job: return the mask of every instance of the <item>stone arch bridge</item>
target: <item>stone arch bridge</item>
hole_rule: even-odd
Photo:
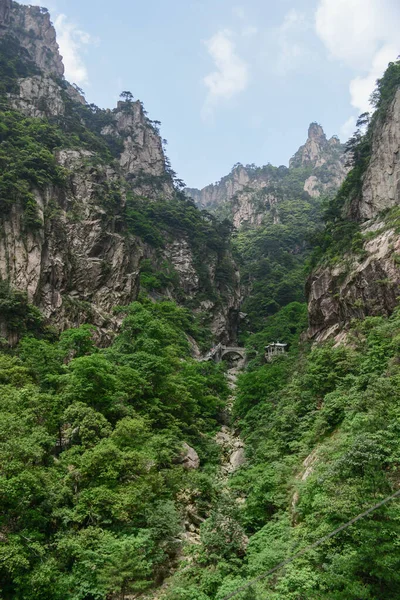
[[[228,356],[234,357],[235,355],[239,357],[243,360],[246,358],[246,352],[245,348],[236,346],[227,346],[219,344],[211,350],[202,360],[207,361],[214,360],[215,362],[219,362]]]

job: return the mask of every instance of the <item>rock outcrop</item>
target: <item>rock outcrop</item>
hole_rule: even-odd
[[[326,163],[331,149],[340,146],[340,141],[336,136],[328,140],[321,125],[315,122],[310,124],[308,131],[308,137],[306,143],[302,146],[299,149],[290,160],[289,167],[293,168],[302,167],[319,167]]]
[[[314,198],[324,194],[335,192],[341,184],[347,172],[344,155],[344,147],[335,135],[328,140],[321,126],[313,122],[309,128],[307,141],[296,153],[290,161],[289,168],[282,166],[276,169],[270,165],[259,167],[252,165],[235,165],[229,175],[224,177],[218,182],[205,187],[201,190],[190,188],[185,189],[187,195],[193,198],[200,208],[218,212],[222,216],[230,216],[236,228],[244,224],[257,227],[261,222],[265,211],[275,207],[276,219],[278,219],[277,205],[286,192],[290,178],[294,170],[302,169],[303,180],[299,185],[299,193],[303,191]]]
[[[42,226],[38,231],[26,232],[23,225],[23,212],[15,205],[10,215],[2,220],[0,243],[0,278],[11,282],[13,286],[27,292],[29,300],[40,308],[46,318],[60,330],[89,321],[98,327],[105,342],[109,331],[118,323],[111,317],[113,307],[131,302],[136,296],[138,289],[139,264],[143,253],[139,241],[125,235],[121,231],[121,205],[112,213],[101,206],[101,199],[98,194],[99,186],[106,188],[117,180],[117,174],[110,168],[93,165],[95,157],[90,151],[63,150],[58,153],[58,161],[70,174],[68,187],[63,191],[50,187],[43,192],[36,191],[36,199]]]
[[[101,111],[95,107],[94,116],[101,114],[101,120],[91,119],[93,107],[88,108],[80,92],[63,79],[64,68],[49,13],[44,9],[0,0],[0,36],[9,36],[21,45],[21,58],[34,65],[33,74],[15,81],[7,96],[11,108],[31,118],[51,118],[53,123],[69,122],[69,127],[87,127],[84,149],[63,148],[55,153],[55,160],[66,175],[66,182],[62,186],[57,182],[33,190],[37,212],[37,228],[26,230],[22,203],[14,203],[9,212],[0,215],[0,278],[9,282],[12,287],[27,292],[30,301],[40,308],[47,319],[60,330],[86,322],[93,323],[98,329],[101,341],[106,344],[119,324],[112,310],[115,306],[128,304],[136,299],[139,291],[141,262],[144,257],[152,260],[155,267],[166,260],[178,277],[179,295],[171,284],[159,294],[184,302],[190,299],[197,308],[208,312],[210,326],[220,341],[227,342],[235,339],[240,301],[239,282],[237,276],[232,283],[233,287],[223,300],[215,277],[219,258],[213,254],[202,257],[202,276],[208,277],[209,300],[188,238],[177,223],[176,231],[168,232],[163,249],[156,249],[143,239],[132,234],[128,224],[126,205],[127,195],[157,202],[174,199],[176,192],[157,126],[147,118],[142,103],[128,98],[113,110]],[[112,149],[113,157],[106,157],[96,148],[108,147]],[[95,147],[92,151],[86,139],[93,139]]]
[[[387,229],[385,222],[365,223],[361,231],[365,238],[362,256],[351,253],[344,256],[342,261],[335,266],[318,268],[309,279],[307,292],[309,311],[309,336],[316,341],[323,341],[328,338],[340,335],[346,329],[353,319],[362,319],[368,316],[390,315],[397,305],[400,292],[400,271],[399,267],[400,251],[400,235],[393,229]],[[369,240],[370,235],[376,236]]]
[[[127,179],[133,182],[137,193],[144,195],[162,194],[170,197],[174,191],[172,179],[166,169],[165,157],[160,136],[157,130],[146,117],[142,103],[139,100],[135,102],[118,102],[117,108],[113,113],[113,123],[103,128],[102,134],[106,136],[113,136],[123,142],[123,149],[119,158],[122,172]]]
[[[12,33],[18,40],[22,47],[26,49],[34,62],[43,73],[63,77],[64,71],[64,66],[59,52],[59,48],[56,38],[56,33],[47,10],[36,6],[27,6],[6,0],[0,0],[0,35],[7,33]]]
[[[249,171],[247,168],[240,164],[234,166],[230,174],[222,178],[218,183],[211,184],[200,190],[193,188],[186,188],[187,195],[193,198],[193,199],[199,207],[207,209],[212,209],[232,199],[236,194],[244,189],[251,182]]]
[[[0,0],[0,31],[8,27],[9,23],[12,6],[12,0]]]
[[[334,336],[339,340],[344,336],[352,320],[375,315],[389,315],[397,305],[400,292],[400,236],[396,214],[389,211],[400,204],[400,88],[396,93],[383,118],[379,116],[374,125],[372,136],[372,147],[370,161],[362,179],[361,193],[353,199],[350,205],[344,208],[348,219],[352,218],[359,221],[358,250],[349,251],[332,265],[320,265],[308,279],[307,288],[309,315],[309,336],[316,341],[321,341]]]
[[[29,117],[41,118],[48,117],[57,117],[65,115],[65,104],[60,86],[53,78],[42,75],[38,75],[19,80],[19,93],[9,95],[11,107]]]
[[[379,212],[400,204],[400,88],[396,94],[383,123],[379,123],[375,130],[373,137],[371,158],[363,180],[362,192],[361,196],[352,206],[353,215],[360,220],[374,218]]]

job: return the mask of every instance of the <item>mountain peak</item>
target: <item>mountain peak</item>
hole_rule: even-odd
[[[308,130],[308,139],[311,140],[322,140],[320,139],[326,140],[326,136],[324,131],[321,125],[316,122],[312,122],[309,127]]]
[[[318,167],[326,162],[327,155],[332,151],[332,147],[341,142],[336,138],[334,138],[335,142],[334,145],[331,140],[328,140],[322,126],[316,122],[312,122],[308,129],[308,136],[306,142],[299,149],[291,159],[288,165],[292,168],[303,167]]]

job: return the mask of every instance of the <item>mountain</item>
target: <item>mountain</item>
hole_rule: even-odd
[[[252,165],[244,166],[240,164],[235,165],[230,174],[222,178],[219,182],[207,186],[201,190],[188,188],[184,191],[201,208],[213,211],[220,215],[230,218],[238,229],[242,224],[259,225],[265,210],[276,206],[282,198],[294,194],[301,195],[303,191],[309,196],[315,198],[334,193],[342,182],[347,172],[344,147],[335,135],[328,140],[321,126],[314,122],[309,127],[307,141],[295,154],[290,161],[289,168],[282,166],[277,168],[269,164],[263,167]]]
[[[399,157],[400,145],[400,61],[390,64],[373,95],[375,111],[372,116],[362,115],[357,130],[347,145],[347,155],[351,168],[337,194],[330,198],[324,211],[325,226],[314,232],[307,270],[311,270],[306,291],[309,321],[307,336],[307,307],[295,301],[277,308],[245,342],[252,360],[239,379],[232,413],[245,450],[245,462],[228,480],[200,529],[201,536],[187,561],[182,561],[162,597],[168,600],[242,598],[250,600],[273,599],[370,600],[391,600],[398,597],[400,588],[398,543],[399,535],[399,489],[400,365],[399,361],[400,315],[399,306],[400,234]],[[247,236],[244,240],[249,255],[262,245],[253,267],[269,269],[284,230],[270,227],[259,236],[259,227],[249,229],[255,243],[249,248]],[[264,358],[264,347],[275,339],[289,344],[287,353],[267,362]],[[252,315],[263,312],[263,297],[254,286],[249,295],[257,300]],[[289,257],[283,253],[275,271]],[[264,296],[267,303],[274,290],[270,288]],[[296,200],[292,198],[290,210],[296,212]],[[311,155],[302,149],[297,158]]]
[[[87,104],[81,92],[63,78],[64,68],[48,10],[33,6],[23,6],[9,0],[0,0],[0,29],[2,121],[1,140],[2,144],[0,190],[0,278],[16,290],[27,293],[28,300],[39,308],[46,320],[60,330],[88,322],[94,324],[102,341],[108,343],[121,320],[113,311],[114,307],[128,304],[137,298],[141,287],[156,298],[165,294],[190,307],[207,320],[218,340],[230,341],[236,334],[240,296],[238,274],[229,252],[228,234],[216,221],[203,217],[191,202],[185,199],[164,152],[157,124],[148,118],[141,102],[127,92],[114,110],[103,110]],[[10,319],[2,319],[1,334],[10,339],[18,338],[18,331],[10,331]]]
[[[230,174],[220,180],[217,184],[208,186],[201,190],[185,189],[186,195],[193,198],[199,207],[233,223],[236,230],[232,240],[236,262],[240,267],[242,291],[242,311],[248,317],[241,327],[241,340],[245,340],[248,333],[262,330],[271,316],[291,302],[305,302],[304,283],[304,268],[312,253],[312,239],[322,227],[324,202],[337,192],[348,171],[345,149],[336,136],[328,140],[321,126],[313,122],[309,128],[307,141],[296,153],[290,161],[289,167],[275,167],[270,164],[262,166],[236,164]]]
[[[353,321],[369,316],[390,315],[397,305],[400,291],[400,241],[398,225],[398,206],[400,202],[400,165],[398,159],[400,148],[400,78],[398,64],[392,64],[381,81],[379,90],[380,96],[376,110],[365,133],[358,131],[351,141],[353,167],[328,212],[328,227],[320,243],[320,248],[316,255],[318,264],[308,279],[307,292],[309,303],[309,336],[319,341],[329,337],[345,335]]]
[[[336,137],[328,140],[319,124],[311,124],[308,138],[286,167],[239,165],[211,191],[207,210],[200,210],[186,195],[165,154],[157,122],[149,119],[142,104],[125,90],[116,108],[107,111],[86,103],[83,93],[66,81],[53,27],[47,10],[0,0],[0,596],[6,600],[222,600],[228,598],[290,600],[394,600],[400,592],[399,518],[400,444],[400,293],[400,61],[390,64],[373,93],[374,114],[360,116],[356,131],[344,149]],[[279,340],[282,354],[265,357],[265,347]]]

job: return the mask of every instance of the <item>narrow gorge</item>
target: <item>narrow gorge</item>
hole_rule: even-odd
[[[150,119],[142,102],[125,90],[113,110],[87,103],[81,89],[67,82],[56,34],[48,9],[0,0],[0,598],[7,600],[201,600],[393,600],[400,597],[399,502],[394,500],[316,547],[316,541],[400,489],[400,308],[400,61],[390,63],[373,94],[373,113],[360,117],[355,134],[344,144],[315,121],[287,166],[235,164],[229,174],[202,189],[187,188],[172,169],[158,122]],[[278,343],[282,353],[267,356],[265,346]],[[284,566],[267,578],[262,575],[284,562]],[[294,561],[287,560],[312,545]]]

